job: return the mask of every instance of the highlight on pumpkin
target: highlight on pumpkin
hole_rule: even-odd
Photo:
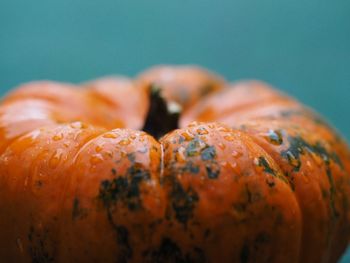
[[[46,81],[28,83],[14,89],[4,97],[0,105],[0,221],[2,242],[0,246],[0,259],[4,262],[96,262],[113,263],[167,262],[314,263],[336,263],[348,246],[350,235],[350,151],[345,141],[322,117],[296,100],[259,81],[250,81],[230,83],[217,74],[195,66],[159,66],[146,71],[135,78],[117,77],[104,78],[79,85]]]

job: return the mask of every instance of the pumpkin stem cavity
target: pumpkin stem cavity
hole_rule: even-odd
[[[158,139],[167,133],[173,130],[178,128],[179,119],[182,109],[180,105],[173,101],[166,101],[162,95],[162,91],[160,87],[153,84],[150,88],[150,103],[149,108],[145,122],[142,130],[150,134]]]

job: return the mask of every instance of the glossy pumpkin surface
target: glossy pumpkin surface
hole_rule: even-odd
[[[206,262],[332,263],[337,261],[347,246],[350,235],[350,152],[342,138],[314,112],[293,99],[260,82],[227,83],[219,76],[200,68],[163,66],[151,69],[133,80],[121,77],[100,79],[77,87],[70,84],[47,82],[32,82],[15,89],[3,99],[0,108],[0,258],[9,262]],[[151,86],[157,86],[167,103],[175,103],[182,111],[179,117],[179,127],[157,138],[142,130],[152,107],[150,99]],[[161,116],[159,112],[152,112],[154,118]]]

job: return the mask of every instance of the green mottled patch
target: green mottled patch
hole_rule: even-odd
[[[276,176],[276,171],[272,168],[268,162],[265,157],[261,156],[258,159],[258,164],[259,166],[264,168],[264,172],[268,173],[274,176]]]
[[[301,166],[301,156],[307,152],[315,154],[324,160],[325,164],[329,164],[332,159],[336,163],[341,167],[344,167],[340,159],[336,153],[329,153],[325,147],[319,142],[315,144],[311,144],[307,142],[300,136],[289,136],[288,138],[289,144],[289,148],[281,153],[284,158],[288,160],[290,164],[294,167],[294,171],[299,171]]]
[[[127,171],[125,175],[117,176],[111,180],[104,180],[101,182],[100,189],[98,197],[107,208],[118,203],[121,203],[126,206],[131,210],[136,210],[142,208],[142,201],[140,195],[140,186],[144,181],[148,181],[150,178],[150,173],[137,163],[134,163]]]
[[[188,263],[203,263],[207,262],[204,251],[198,247],[194,247],[191,251],[186,252],[181,250],[181,249],[174,241],[167,237],[164,237],[159,247],[159,248],[151,250],[146,251],[144,254],[148,262],[157,263],[171,262]]]
[[[32,225],[29,230],[28,237],[29,244],[28,245],[28,251],[31,258],[31,262],[40,263],[48,263],[55,262],[54,251],[54,241],[50,238],[50,234],[48,229],[46,228],[36,228]]]
[[[288,160],[288,162],[292,167],[293,165],[293,170],[297,172],[298,171],[300,170],[302,164],[300,158],[296,157],[292,151],[287,151],[282,153],[282,156]]]
[[[133,255],[133,250],[130,244],[129,235],[129,230],[125,226],[117,224],[117,223],[113,217],[112,214],[110,207],[107,210],[107,217],[109,222],[115,233],[116,237],[116,242],[118,246],[118,253],[116,253],[116,258],[115,262],[125,263],[129,262]]]
[[[174,210],[175,217],[179,222],[185,225],[193,216],[196,205],[199,200],[198,194],[191,188],[185,190],[174,174],[172,174],[165,178],[167,184],[170,188],[170,193],[171,207],[173,212]]]
[[[178,143],[181,144],[185,141],[185,138],[183,136],[179,136],[179,138]]]
[[[76,196],[73,201],[72,218],[74,220],[85,218],[87,215],[87,210],[81,207],[80,201]]]
[[[274,187],[276,183],[273,177],[269,177],[271,178],[266,178],[265,182],[266,182],[267,185],[271,188],[273,188]]]
[[[283,139],[282,132],[278,130],[269,130],[268,135],[267,133],[267,137],[271,143],[275,145],[279,145],[283,144]]]
[[[216,162],[212,162],[214,163],[208,164],[206,165],[206,169],[207,175],[209,179],[217,179],[219,177],[220,171],[220,167]]]
[[[128,160],[133,163],[134,163],[136,158],[135,153],[128,153],[127,156]]]
[[[118,225],[116,226],[115,227],[115,231],[117,235],[117,242],[119,246],[119,253],[117,262],[119,262],[123,263],[123,262],[127,263],[132,256],[133,255],[133,251],[130,245],[129,238],[129,232],[127,228],[123,226],[119,225]]]
[[[178,170],[181,170],[183,172],[188,172],[194,174],[198,174],[200,170],[199,166],[196,165],[195,166],[193,162],[189,161],[187,161],[184,167],[183,167]]]
[[[201,154],[202,146],[202,145],[206,145],[204,144],[206,143],[197,137],[196,137],[191,141],[190,141],[186,149],[186,155],[189,157],[197,156]]]
[[[200,156],[201,160],[206,167],[206,171],[209,179],[217,179],[220,173],[220,168],[216,161],[217,153],[215,147],[207,144],[196,136],[188,145],[186,149],[186,156],[189,157]],[[190,172],[196,174],[199,172],[199,167],[193,165],[192,161],[188,161],[184,167],[179,169],[185,172]]]
[[[338,217],[338,213],[335,207],[335,198],[336,190],[333,176],[332,175],[330,167],[331,161],[343,168],[343,165],[339,157],[336,153],[330,153],[321,142],[316,142],[315,144],[311,144],[305,141],[302,137],[298,136],[293,137],[289,136],[288,140],[290,145],[288,149],[282,152],[282,156],[288,160],[290,164],[294,167],[293,171],[299,171],[301,167],[301,155],[308,153],[311,153],[316,155],[322,159],[324,163],[326,168],[326,172],[330,186],[329,193],[330,191],[330,204],[332,215],[334,218]],[[299,165],[292,165],[297,164]]]
[[[209,146],[207,147],[201,151],[201,159],[204,161],[213,160],[216,156],[216,152],[215,147],[211,146]]]
[[[336,208],[335,205],[335,201],[336,189],[333,176],[332,175],[330,167],[328,166],[326,171],[329,183],[330,183],[330,190],[329,188],[330,196],[330,205],[333,219],[335,219],[339,217],[339,213]]]
[[[245,243],[241,249],[240,256],[240,262],[243,263],[248,263],[249,261],[250,249],[247,243]]]

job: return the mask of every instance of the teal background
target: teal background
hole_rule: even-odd
[[[2,95],[13,87],[23,82],[38,79],[48,79],[73,82],[78,82],[105,75],[116,73],[134,75],[152,65],[162,63],[193,63],[207,67],[222,74],[231,80],[253,78],[261,79],[269,82],[315,108],[330,120],[350,140],[350,108],[349,104],[350,92],[350,0],[344,0],[153,0],[0,0],[0,91]],[[350,262],[350,254],[341,262]]]
[[[344,0],[156,0],[0,0],[0,92],[3,93],[22,82],[37,79],[48,79],[77,82],[108,74],[119,73],[133,75],[152,65],[162,63],[195,63],[212,69],[224,75],[229,79],[254,78],[265,80],[295,96],[328,117],[349,140],[350,136],[350,122],[347,117],[350,113],[348,99],[350,95],[350,0]]]

